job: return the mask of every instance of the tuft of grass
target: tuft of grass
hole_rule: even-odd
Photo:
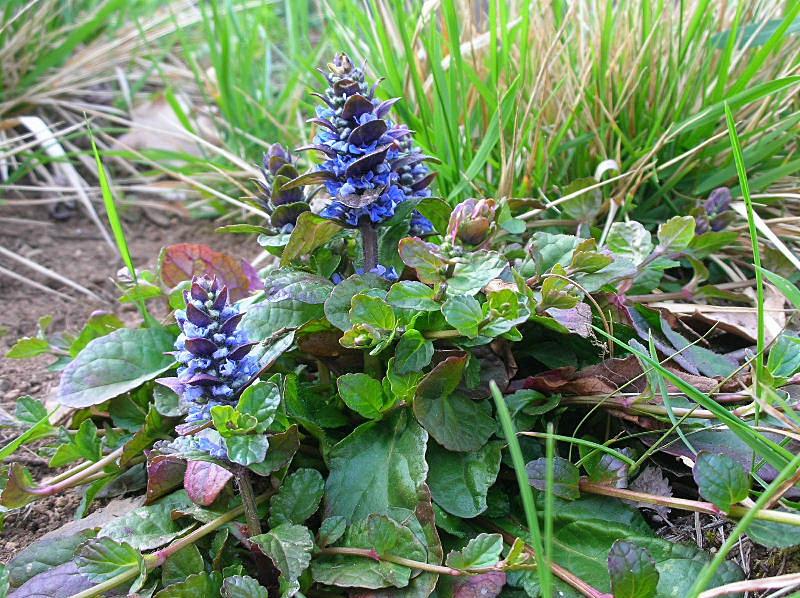
[[[375,71],[387,74],[383,93],[406,98],[396,106],[397,115],[417,131],[417,141],[430,153],[441,158],[439,192],[454,201],[469,196],[511,196],[545,201],[558,198],[573,181],[592,176],[599,163],[613,159],[620,178],[604,188],[604,197],[636,212],[637,219],[653,223],[683,209],[718,186],[737,182],[724,132],[723,102],[737,108],[744,132],[741,143],[758,192],[777,187],[797,170],[796,138],[800,119],[792,100],[800,67],[796,59],[800,46],[796,24],[800,10],[798,3],[716,3],[709,0],[612,3],[606,0],[579,3],[514,1],[478,4],[463,0],[445,0],[433,3],[410,3],[399,0],[323,0],[335,39],[357,57],[367,58]]]

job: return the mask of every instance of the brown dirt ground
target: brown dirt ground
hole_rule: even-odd
[[[35,273],[0,255],[0,265],[63,293],[66,297],[44,292],[0,275],[0,407],[12,413],[17,398],[26,394],[52,403],[59,373],[49,372],[47,367],[54,359],[48,355],[26,360],[13,360],[2,357],[19,337],[35,335],[39,318],[52,314],[51,333],[80,330],[87,317],[95,310],[112,310],[125,321],[136,322],[139,316],[132,304],[121,306],[112,300],[119,294],[112,280],[123,264],[89,219],[78,214],[65,223],[50,220],[46,208],[0,209],[0,217],[33,220],[37,223],[21,224],[0,220],[0,246],[26,257],[79,283],[102,297],[105,301],[93,301],[75,290]],[[129,210],[123,217],[126,234],[134,263],[139,267],[154,268],[160,247],[174,243],[191,242],[206,243],[216,250],[251,259],[261,251],[251,236],[214,234],[215,223],[207,221],[186,222],[179,218],[165,219],[162,213],[151,219],[141,210]],[[78,491],[37,501],[19,513],[10,515],[0,530],[0,563],[45,533],[72,519],[80,498]],[[31,469],[34,476],[43,477],[52,474],[33,448],[24,447],[15,458]],[[13,431],[0,429],[0,447],[15,435]]]

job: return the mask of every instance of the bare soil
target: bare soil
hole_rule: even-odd
[[[120,294],[114,282],[117,271],[124,266],[116,253],[103,239],[95,225],[79,213],[64,223],[51,220],[45,208],[33,207],[21,209],[0,209],[0,217],[34,221],[27,223],[0,219],[0,246],[71,279],[98,295],[102,300],[93,300],[68,286],[35,272],[0,254],[0,266],[61,293],[48,293],[0,274],[0,407],[13,414],[16,399],[24,395],[30,395],[52,405],[59,374],[47,369],[54,359],[51,355],[24,360],[5,359],[4,355],[19,337],[36,336],[38,320],[44,316],[54,316],[49,333],[78,332],[94,310],[109,310],[133,324],[139,319],[136,310],[131,304],[121,305],[113,300]],[[132,209],[123,216],[130,251],[136,267],[154,269],[161,247],[182,242],[205,243],[216,250],[251,259],[261,251],[251,236],[215,234],[216,223],[208,221],[186,221],[179,218],[166,219],[160,211],[152,220],[144,211]],[[80,495],[78,491],[40,500],[18,513],[9,515],[0,531],[0,563],[6,560],[41,536],[71,520],[80,501]],[[38,479],[53,474],[33,448],[23,448],[13,458],[24,463]],[[14,436],[14,431],[0,429],[0,447]]]

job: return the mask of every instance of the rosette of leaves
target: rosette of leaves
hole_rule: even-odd
[[[187,413],[186,424],[196,424],[211,420],[214,407],[231,407],[237,403],[239,392],[258,370],[258,360],[249,355],[254,343],[250,342],[238,327],[242,315],[235,304],[230,302],[227,287],[220,284],[216,278],[195,277],[189,290],[185,293],[186,309],[176,311],[176,318],[181,334],[176,338],[174,355],[178,364],[177,377],[161,378],[159,382],[175,391]],[[205,430],[194,437],[197,448],[219,458],[226,458],[227,454],[224,447],[212,430]]]
[[[299,172],[294,164],[292,154],[281,145],[276,143],[271,146],[269,151],[264,155],[261,169],[262,179],[257,181],[261,191],[257,197],[258,202],[270,215],[270,224],[280,233],[290,233],[293,229],[300,214],[310,210],[308,199],[302,188],[283,189],[284,184],[299,177]]]
[[[427,158],[411,142],[412,133],[406,126],[396,124],[387,116],[397,98],[382,101],[374,97],[377,84],[368,85],[362,68],[355,67],[347,54],[338,54],[328,66],[328,72],[324,73],[329,87],[322,93],[314,94],[324,102],[317,109],[317,116],[309,120],[320,128],[312,144],[298,149],[319,151],[326,159],[315,171],[298,177],[281,187],[285,192],[307,184],[324,183],[332,202],[322,210],[321,215],[351,227],[382,224],[394,215],[397,205],[408,199],[424,197],[429,194],[428,188],[436,176],[422,164]],[[418,225],[426,225],[420,217],[415,218]]]

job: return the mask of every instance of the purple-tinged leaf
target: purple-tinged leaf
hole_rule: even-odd
[[[151,504],[160,497],[164,496],[182,484],[184,479],[184,474],[186,470],[186,462],[180,458],[168,455],[157,455],[148,459],[147,466],[147,485],[146,494],[147,504]]]
[[[227,335],[231,335],[236,329],[239,323],[244,316],[244,312],[241,312],[233,316],[224,321],[220,329],[220,333]]]
[[[346,169],[345,174],[348,177],[360,177],[382,163],[386,158],[390,145],[387,145],[375,151],[365,155],[351,163]]]
[[[567,500],[575,500],[580,497],[579,486],[579,471],[577,467],[566,459],[559,457],[554,457],[552,465],[552,472],[553,480],[552,491],[555,496]],[[548,462],[547,458],[543,457],[527,463],[526,468],[530,485],[542,492],[546,491],[547,481],[546,477]]]
[[[585,338],[589,338],[592,333],[592,314],[590,306],[585,303],[578,303],[575,307],[567,309],[552,307],[545,310],[554,320],[566,328],[571,332]]]
[[[7,598],[66,598],[90,589],[97,584],[80,572],[74,560],[63,564],[38,574],[13,591]]]
[[[382,101],[375,109],[375,115],[379,118],[383,118],[391,109],[394,104],[402,98],[397,97]]]
[[[654,559],[646,549],[628,541],[618,539],[611,548],[608,554],[608,567],[614,598],[652,598],[656,596],[659,579],[659,574]]]
[[[426,188],[435,180],[439,172],[433,171],[428,174],[412,184],[410,188],[414,191],[419,191]]]
[[[447,262],[436,244],[426,242],[416,237],[408,237],[401,240],[398,247],[399,254],[403,262],[408,266],[416,270],[419,281],[428,284],[442,282]]]
[[[305,120],[308,123],[312,123],[327,128],[332,131],[336,131],[336,129],[332,123],[326,119],[320,118],[313,118]]]
[[[295,188],[310,185],[321,184],[335,177],[333,173],[321,170],[319,171],[314,171],[303,174],[281,186],[281,191],[286,191]]]
[[[388,129],[388,125],[384,120],[376,119],[365,123],[353,129],[348,138],[348,143],[360,147],[367,146],[378,140]]]
[[[160,252],[158,269],[160,278],[164,285],[171,288],[186,280],[191,280],[195,277],[205,275],[216,278],[220,284],[226,286],[232,300],[239,300],[249,295],[251,291],[259,289],[263,286],[257,272],[249,262],[225,253],[215,251],[205,244],[181,243],[166,247]],[[201,292],[200,301],[206,297],[207,293]],[[192,289],[192,296],[195,297],[195,289]]]
[[[186,310],[187,320],[196,326],[203,327],[209,326],[212,322],[210,316],[196,307],[192,303],[188,303]]]
[[[281,257],[281,265],[288,265],[299,256],[310,255],[315,250],[326,243],[341,231],[341,226],[333,221],[309,212],[303,212],[299,217]]]
[[[217,349],[217,345],[210,340],[201,337],[197,338],[186,339],[185,344],[186,349],[196,355],[211,356]]]
[[[298,152],[314,150],[325,154],[330,158],[334,158],[337,154],[336,150],[327,145],[319,144],[310,144],[302,146],[296,148],[295,151]]]
[[[361,94],[354,94],[347,99],[342,110],[341,117],[346,120],[350,120],[358,117],[373,110],[373,106],[372,102]]]
[[[229,481],[233,478],[233,474],[223,467],[214,463],[203,461],[189,461],[186,465],[184,480],[184,486],[189,497],[194,503],[203,506],[210,506],[217,498]]]
[[[500,595],[506,582],[506,574],[503,572],[490,572],[464,578],[460,578],[455,582],[453,592],[453,598],[494,598]]]
[[[376,188],[365,190],[359,194],[350,194],[336,197],[338,201],[348,207],[356,209],[365,207],[377,201],[381,196],[386,187],[382,186]]]

